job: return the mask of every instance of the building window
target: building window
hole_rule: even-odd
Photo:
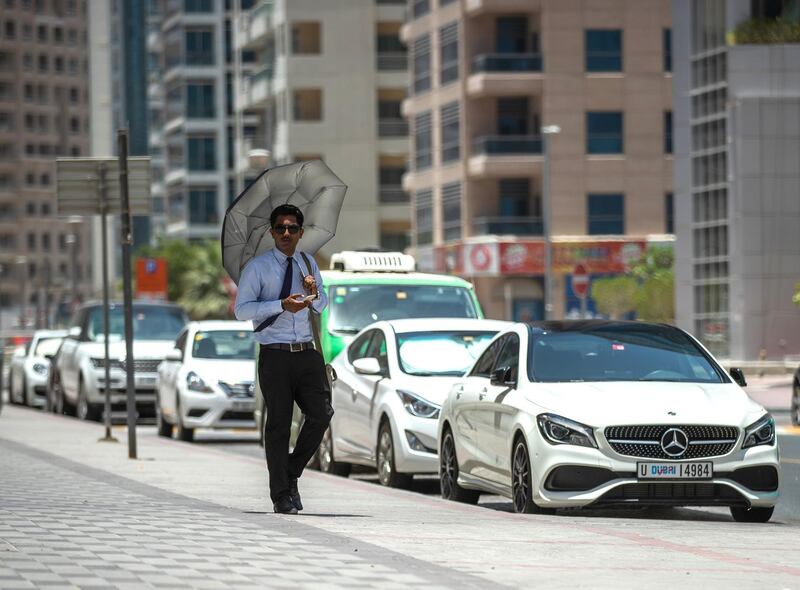
[[[321,26],[319,22],[298,22],[291,25],[291,50],[292,54],[301,55],[316,55],[322,53],[321,38]]]
[[[622,31],[618,29],[610,30],[593,29],[585,31],[585,66],[587,72],[618,72],[623,70],[622,43]]]
[[[448,241],[460,239],[462,234],[461,209],[461,182],[447,184],[442,186],[442,218],[443,240]]]
[[[36,235],[33,233],[28,233],[27,236],[27,243],[28,249],[33,252],[36,248]]]
[[[322,89],[297,89],[293,91],[293,117],[295,121],[321,121],[323,118],[322,105]]]
[[[48,30],[46,25],[39,25],[37,28],[37,38],[40,43],[47,43],[48,39]]]
[[[665,232],[669,234],[674,234],[674,197],[672,192],[665,193]]]
[[[399,36],[399,32],[388,32],[379,30],[376,37],[377,57],[377,68],[381,71],[401,71],[407,69],[407,51]],[[384,26],[383,23],[379,23],[379,27]]]
[[[402,100],[398,98],[397,99],[379,98],[378,105],[378,131],[379,137],[408,137],[408,124],[402,115],[401,108]]]
[[[185,63],[188,65],[213,65],[215,62],[214,55],[213,32],[209,30],[187,30],[185,33]]]
[[[430,111],[417,115],[414,119],[414,156],[415,170],[421,170],[432,167],[432,116]]]
[[[211,171],[216,170],[216,158],[215,137],[189,137],[187,141],[188,147],[188,169],[195,171]]]
[[[408,201],[408,197],[402,187],[402,178],[405,171],[404,166],[381,165],[379,172],[379,201],[382,203],[400,203]]]
[[[190,223],[206,224],[215,224],[218,222],[216,189],[211,188],[201,189],[197,188],[189,189],[189,219]]]
[[[39,56],[38,61],[38,69],[40,73],[47,72],[49,68],[49,61],[48,56],[43,54]]]
[[[426,34],[416,39],[413,43],[413,88],[415,93],[420,93],[429,90],[431,86],[431,50],[430,35]]]
[[[663,72],[672,72],[672,40],[671,29],[665,28],[663,31]]]
[[[430,0],[410,0],[412,5],[411,10],[412,14],[415,19],[425,15],[430,12]]]
[[[416,192],[415,199],[416,233],[417,241],[417,245],[427,245],[432,243],[433,239],[433,195],[432,190],[428,189]]]
[[[442,163],[450,162],[459,159],[460,155],[459,105],[457,101],[442,106],[440,113],[441,135],[441,159]]]
[[[510,97],[506,98],[498,98],[496,103],[497,131],[498,135],[528,135],[532,126],[530,112],[529,101],[527,97]],[[535,129],[539,125],[533,125]]]
[[[458,23],[454,22],[441,28],[439,32],[440,46],[440,57],[441,61],[440,72],[440,84],[444,85],[459,78],[458,32]]]
[[[396,252],[403,252],[409,245],[409,238],[407,232],[385,232],[381,231],[380,238],[380,247],[385,250]]]
[[[186,112],[188,118],[212,118],[215,116],[214,93],[214,87],[213,83],[189,83],[186,88]]]
[[[191,13],[213,13],[213,0],[184,0],[184,12]]]
[[[512,16],[510,17],[500,17],[495,20],[495,53],[516,53],[520,54],[528,52],[528,18]]]
[[[50,235],[48,234],[42,234],[41,238],[42,244],[42,250],[46,252],[49,252],[51,247]]]
[[[624,152],[623,129],[623,114],[619,112],[588,112],[586,116],[586,150],[588,154],[620,154]]]
[[[10,40],[15,38],[16,32],[15,22],[11,21],[6,21],[5,26],[5,37]]]
[[[672,130],[673,126],[672,117],[672,111],[664,111],[663,123],[664,127],[663,132],[664,154],[673,154],[673,137]]]
[[[592,235],[620,235],[625,233],[624,212],[624,194],[589,194],[587,200],[587,234]]]

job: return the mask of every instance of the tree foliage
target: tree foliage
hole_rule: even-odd
[[[193,320],[216,319],[229,319],[229,295],[224,283],[225,273],[222,264],[219,242],[211,240],[199,243],[189,243],[185,241],[172,239],[161,239],[155,247],[146,246],[137,251],[137,256],[144,257],[164,258],[167,264],[168,284],[168,299],[181,304]]]
[[[793,296],[793,301],[796,305],[800,306],[800,282],[797,282],[795,286],[795,293]]]
[[[669,323],[674,321],[675,311],[674,278],[674,255],[671,247],[655,246],[647,250],[637,262],[632,265],[629,274],[595,280],[592,285],[592,294],[599,312],[614,319],[618,319],[631,312],[635,312],[638,318],[646,321],[663,322]]]

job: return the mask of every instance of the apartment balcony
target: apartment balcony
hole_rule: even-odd
[[[541,217],[519,216],[489,216],[485,217],[477,217],[473,218],[472,227],[472,235],[507,235],[530,236],[539,236],[543,235],[543,221]]]
[[[379,188],[379,202],[382,204],[407,204],[409,201],[409,196],[407,192],[406,193],[401,185],[381,185]]]
[[[473,58],[472,69],[467,81],[467,93],[473,98],[495,96],[514,96],[536,94],[541,93],[543,77],[542,56],[537,53],[491,53],[478,55]]]
[[[473,177],[482,178],[528,176],[542,165],[542,141],[539,135],[489,135],[476,138],[473,143],[471,155],[468,162],[468,173]]]
[[[252,150],[269,150],[270,148],[265,137],[262,135],[255,135],[257,136],[244,137],[242,141],[240,156],[236,164],[236,172],[243,173],[251,172],[255,170],[252,166],[250,160],[249,155]]]
[[[464,7],[465,14],[470,17],[477,16],[483,14],[508,13],[528,13],[541,10],[541,0],[465,0]]]
[[[259,108],[266,106],[270,99],[272,94],[272,89],[273,69],[272,65],[267,65],[242,80],[241,90],[237,98],[237,109],[240,110]]]
[[[376,66],[379,71],[392,72],[403,72],[407,70],[408,64],[408,54],[405,52],[378,52],[376,59]]]
[[[263,1],[240,16],[239,27],[239,34],[236,41],[236,46],[237,50],[253,50],[263,47],[265,39],[266,39],[272,26],[272,3]]]
[[[382,138],[386,138],[407,137],[409,133],[409,129],[408,122],[403,119],[379,119],[378,124],[378,135]]]

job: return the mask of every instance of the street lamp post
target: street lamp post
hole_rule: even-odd
[[[558,134],[562,130],[556,125],[549,125],[541,127],[543,154],[542,199],[543,234],[545,249],[544,280],[544,300],[545,320],[553,320],[553,307],[552,286],[553,282],[552,263],[551,201],[550,186],[550,145],[549,136]]]

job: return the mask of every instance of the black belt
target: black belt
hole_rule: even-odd
[[[310,350],[314,350],[315,348],[314,342],[310,341],[309,342],[289,343],[274,343],[261,345],[268,349],[273,349],[291,352],[300,352]]]

